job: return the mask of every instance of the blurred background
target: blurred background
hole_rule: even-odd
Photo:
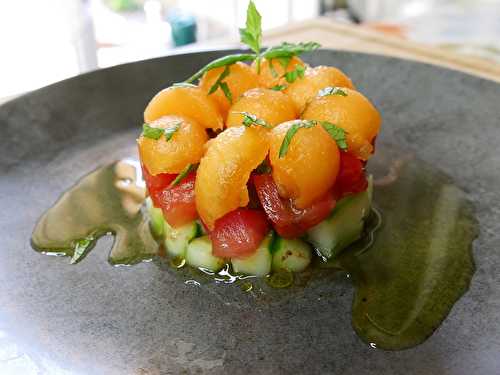
[[[238,40],[238,27],[244,24],[248,0],[0,0],[0,100],[94,69],[168,54],[178,50],[188,50],[235,45]],[[286,36],[289,25],[300,25],[321,18],[323,23],[328,22],[359,27],[374,35],[386,35],[410,42],[417,42],[473,57],[492,64],[500,62],[500,0],[263,0],[254,0],[263,17],[263,30],[278,29]]]

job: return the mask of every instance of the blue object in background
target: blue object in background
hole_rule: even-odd
[[[171,26],[171,30],[173,42],[176,47],[185,45],[196,42],[196,36],[197,26],[195,17],[190,14],[177,10],[169,13],[167,19]]]

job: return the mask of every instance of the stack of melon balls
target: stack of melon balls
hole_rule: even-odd
[[[206,71],[197,85],[178,84],[167,88],[155,95],[144,111],[144,121],[148,126],[165,130],[164,135],[156,139],[142,135],[138,140],[139,152],[148,189],[154,205],[161,210],[170,229],[180,228],[197,219],[210,242],[212,255],[221,260],[211,268],[217,268],[230,259],[242,259],[253,255],[272,226],[281,237],[301,237],[304,233],[285,233],[266,210],[264,217],[269,225],[254,238],[247,234],[235,233],[233,238],[226,232],[222,237],[218,235],[218,223],[238,211],[264,211],[252,202],[251,177],[259,166],[266,164],[282,200],[286,201],[298,212],[308,209],[334,188],[341,169],[341,153],[346,152],[364,165],[374,151],[374,142],[381,123],[380,115],[368,99],[356,90],[350,79],[339,69],[329,66],[310,67],[297,56],[292,56],[285,65],[276,59],[261,59],[258,69],[255,60],[251,65],[241,62]],[[293,125],[305,120],[326,121],[344,130],[348,150],[342,150],[322,126],[301,127],[289,142],[286,154],[280,154],[287,133]],[[174,187],[171,182],[191,166],[197,166]],[[287,72],[297,71],[298,66],[301,74],[291,82],[285,78]],[[267,126],[250,126],[244,122],[249,116]],[[323,94],[329,88],[341,89],[342,95]],[[220,86],[214,91],[223,71],[226,91]],[[168,183],[170,194],[160,189]],[[186,257],[185,249],[177,255]]]

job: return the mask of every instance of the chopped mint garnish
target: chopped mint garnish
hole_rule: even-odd
[[[299,122],[295,122],[288,130],[284,138],[280,147],[279,154],[279,159],[285,156],[288,150],[290,144],[293,138],[300,128],[310,128],[316,125],[320,124],[330,136],[336,143],[338,147],[342,150],[347,150],[346,134],[345,130],[331,123],[326,121],[308,120],[302,120]]]
[[[243,119],[242,124],[247,127],[249,127],[253,125],[255,126],[259,126],[270,129],[272,126],[268,124],[262,119],[257,118],[255,115],[247,112],[232,112],[234,113],[243,115]]]
[[[294,70],[287,72],[284,75],[285,78],[288,83],[292,83],[298,78],[304,78],[305,68],[303,65],[298,64],[295,68]]]
[[[162,135],[164,135],[166,140],[167,141],[171,140],[175,132],[179,129],[182,122],[179,122],[173,125],[173,126],[166,129],[153,127],[146,123],[143,124],[143,129],[142,136],[146,137],[151,139],[158,140],[160,139]]]
[[[231,104],[232,102],[232,94],[226,82],[221,82],[220,85],[220,87],[223,92],[225,96]]]
[[[298,131],[299,129],[304,128],[310,128],[317,124],[314,121],[310,120],[301,120],[303,121],[293,123],[286,133],[279,150],[279,158],[281,158],[285,156],[288,151],[289,146],[292,140],[292,139]]]
[[[271,90],[277,91],[281,91],[287,88],[287,86],[285,85],[278,85],[280,84],[276,85],[272,87],[271,86]]]
[[[144,122],[143,127],[142,136],[156,140],[158,140],[163,134],[163,129],[159,128],[152,127],[148,124]]]
[[[346,140],[346,134],[345,130],[329,122],[325,121],[321,121],[320,123],[321,125],[336,142],[338,147],[342,150],[347,150],[348,146]]]
[[[93,235],[90,235],[85,238],[75,241],[73,255],[70,262],[72,264],[79,262],[90,249],[94,243],[95,239]]]
[[[188,174],[196,169],[197,165],[193,164],[188,164],[177,176],[170,184],[169,187],[173,187],[179,184]]]
[[[230,73],[230,66],[226,64],[225,68],[216,81],[211,87],[208,92],[208,95],[212,94],[219,88],[221,89],[226,97],[229,101],[231,104],[232,102],[232,95],[227,84],[228,83],[223,82],[223,78],[224,80]]]

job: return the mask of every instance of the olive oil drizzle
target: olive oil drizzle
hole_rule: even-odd
[[[115,235],[115,240],[109,256],[109,262],[116,265],[123,265],[134,264],[153,257],[158,251],[158,246],[149,229],[149,222],[146,216],[142,211],[142,205],[145,195],[145,190],[137,163],[130,160],[123,160],[98,169],[83,178],[72,188],[63,194],[55,204],[40,218],[33,232],[31,242],[35,250],[52,255],[64,255],[73,257],[72,263],[80,261],[86,256],[99,238],[109,233]],[[81,254],[75,254],[75,250],[81,250],[78,245],[87,239],[88,244]]]
[[[324,277],[325,272],[346,272],[355,286],[352,325],[362,340],[374,347],[395,350],[414,346],[425,340],[447,316],[453,305],[468,288],[473,274],[472,242],[479,232],[472,206],[465,194],[446,176],[428,164],[407,156],[391,163],[382,156],[375,163],[376,175],[383,175],[388,165],[397,165],[374,189],[374,210],[367,221],[364,236],[332,261],[326,262],[317,259],[306,273],[294,275],[276,275],[279,287],[294,285],[284,292],[292,294],[303,285],[312,282],[330,282]],[[35,250],[45,253],[72,256],[72,263],[81,261],[92,249],[99,237],[112,232],[116,237],[109,257],[110,264],[132,264],[155,257],[166,267],[199,286],[208,278],[219,284],[239,284],[244,291],[265,289],[266,284],[274,287],[272,278],[262,280],[249,276],[235,275],[227,264],[220,273],[192,270],[176,261],[171,266],[150,232],[148,218],[141,208],[145,193],[138,162],[124,160],[102,167],[83,178],[69,190],[41,217],[32,235],[32,244]]]

